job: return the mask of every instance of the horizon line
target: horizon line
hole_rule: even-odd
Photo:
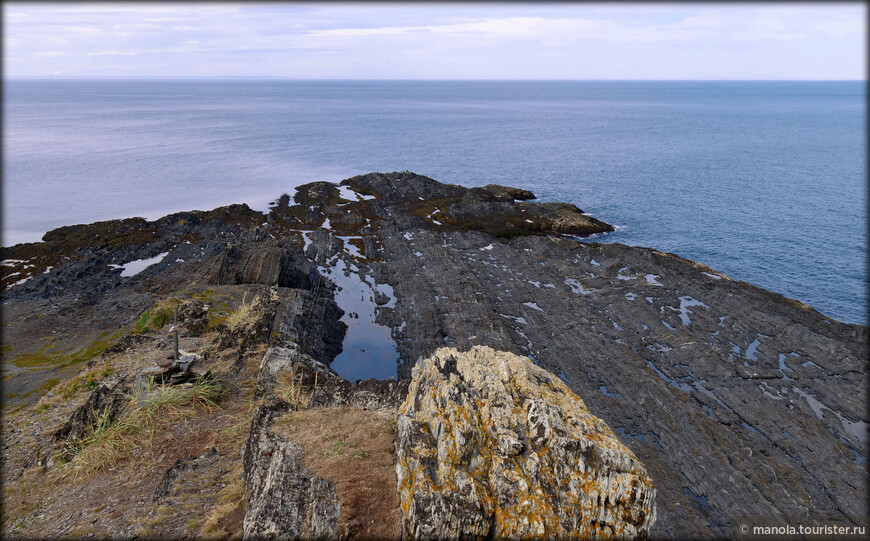
[[[793,79],[775,78],[707,78],[703,79],[681,78],[664,78],[660,79],[642,78],[633,79],[619,78],[560,79],[554,78],[503,79],[433,78],[320,78],[244,75],[142,75],[108,76],[70,75],[66,76],[50,75],[17,75],[13,76],[3,75],[3,81],[26,80],[139,80],[143,79],[158,80],[213,80],[217,79],[252,80],[262,80],[336,82],[867,82],[867,78],[855,79],[815,79],[797,78]]]

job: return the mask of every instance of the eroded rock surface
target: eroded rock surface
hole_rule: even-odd
[[[238,204],[209,211],[179,212],[151,222],[138,218],[64,227],[45,234],[44,241],[3,248],[4,393],[12,407],[33,403],[52,382],[70,378],[78,365],[104,351],[154,349],[167,338],[153,328],[145,339],[128,331],[155,303],[170,296],[186,301],[195,296],[210,305],[205,330],[220,330],[220,348],[238,352],[238,370],[249,353],[261,360],[267,348],[297,349],[304,386],[315,387],[312,405],[385,404],[400,401],[417,362],[447,345],[465,352],[478,345],[529,357],[536,365],[563,380],[642,462],[656,488],[656,517],[649,535],[664,538],[728,537],[735,517],[765,515],[805,516],[808,512],[856,524],[868,504],[867,327],[837,322],[798,302],[729,278],[702,264],[646,248],[586,242],[567,236],[606,232],[611,227],[586,217],[573,205],[531,202],[530,192],[494,185],[473,188],[444,184],[409,172],[368,174],[335,183],[319,182],[299,187],[294,197],[281,196],[266,214]],[[316,367],[329,366],[344,349],[343,341],[359,314],[346,313],[336,301],[339,284],[350,285],[366,282],[358,291],[373,298],[373,322],[387,328],[399,361],[397,381],[351,383]],[[257,315],[250,324],[230,329],[220,322],[222,294],[238,301],[257,299]],[[278,354],[259,382],[261,395],[280,394],[275,375],[292,364]],[[14,445],[23,435],[9,432],[10,471],[19,472],[36,462]],[[157,261],[134,275],[120,268],[151,257]],[[191,338],[200,330],[184,328],[183,341],[203,348]],[[366,362],[353,351],[349,362]],[[49,438],[64,424],[52,424]]]
[[[446,347],[416,365],[407,398],[398,415],[397,468],[403,515],[403,536],[413,539],[476,537],[481,538],[632,538],[646,535],[655,519],[655,490],[645,468],[602,421],[590,414],[582,400],[554,375],[532,364],[528,358],[477,346],[465,353]]]
[[[301,446],[291,441],[287,441],[268,428],[275,415],[288,411],[291,405],[281,402],[261,406],[255,413],[244,455],[244,473],[245,489],[250,495],[243,525],[245,539],[328,539],[337,538],[340,507],[337,498],[334,485],[329,481],[308,473],[301,463]]]

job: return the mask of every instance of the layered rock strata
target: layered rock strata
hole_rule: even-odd
[[[248,509],[243,522],[244,539],[335,539],[338,535],[338,520],[340,508],[333,483],[308,472],[301,463],[301,448],[298,444],[284,439],[269,429],[275,415],[288,411],[289,404],[277,402],[261,406],[256,412],[252,421],[250,435],[244,451],[244,479],[246,492],[250,494],[248,501]]]
[[[538,367],[527,358],[479,346],[465,353],[445,347],[415,366],[407,398],[400,409],[397,425],[397,471],[403,514],[403,537],[410,539],[484,538],[615,539],[645,537],[655,519],[655,490],[645,468],[602,421],[589,413],[582,400],[554,375]]]
[[[293,349],[315,361],[305,377],[328,379],[315,367],[330,365],[344,344],[346,314],[336,303],[330,268],[384,287],[391,297],[377,296],[376,322],[389,328],[397,350],[399,383],[387,391],[400,395],[418,361],[449,345],[463,352],[480,345],[529,357],[536,365],[561,378],[643,463],[656,488],[656,521],[649,530],[652,538],[728,537],[738,516],[819,516],[857,525],[868,501],[867,327],[837,322],[800,303],[730,278],[704,265],[647,248],[585,242],[566,236],[606,232],[610,226],[590,219],[574,206],[533,203],[527,191],[492,185],[468,189],[406,172],[356,176],[336,184],[320,182],[299,187],[294,197],[281,197],[265,215],[242,205],[174,214],[152,222],[134,219],[64,227],[47,233],[43,241],[2,249],[2,269],[6,399],[16,406],[39,396],[30,393],[52,379],[69,377],[69,370],[142,316],[158,299],[206,289],[263,296],[265,314],[251,329],[225,334],[232,343]],[[338,383],[314,397],[326,403],[376,400],[336,377]],[[120,267],[157,256],[157,262],[134,275],[126,275]],[[121,338],[118,347],[136,347],[137,341]],[[267,394],[272,374],[260,382]]]

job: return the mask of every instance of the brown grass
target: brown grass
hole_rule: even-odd
[[[367,410],[351,407],[313,408],[286,414],[275,425],[276,430],[303,447],[305,464],[314,474],[334,482],[341,507],[339,530],[341,538],[384,539],[399,539],[401,535],[401,514],[397,489],[395,446],[395,412],[391,410]]]

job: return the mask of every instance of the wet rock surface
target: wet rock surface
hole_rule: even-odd
[[[577,236],[611,230],[572,205],[532,202],[533,193],[496,185],[468,189],[404,172],[357,176],[338,183],[319,182],[299,187],[294,197],[281,197],[265,215],[242,205],[173,214],[152,222],[139,218],[65,227],[47,233],[43,242],[2,248],[4,402],[13,409],[33,404],[55,381],[68,379],[89,360],[112,355],[143,356],[141,362],[149,366],[169,350],[165,326],[154,322],[162,300],[197,301],[182,318],[182,347],[210,348],[197,337],[219,333],[218,347],[237,356],[229,376],[238,378],[251,357],[267,369],[249,383],[264,397],[281,394],[281,373],[289,368],[311,393],[312,405],[398,405],[404,398],[416,363],[446,346],[465,352],[478,345],[529,357],[536,365],[561,379],[643,464],[656,489],[656,520],[649,531],[652,537],[718,537],[730,535],[734,517],[766,515],[806,516],[807,512],[855,523],[867,507],[867,327],[834,322],[801,303],[729,278],[704,265],[651,249],[578,241]],[[366,364],[365,347],[351,347],[348,336],[362,329],[396,352],[398,381],[346,381],[334,373],[340,363]],[[248,321],[230,327],[224,299],[257,305]],[[24,450],[10,448],[16,474],[35,463]],[[40,422],[49,438],[64,425],[52,418]],[[351,289],[369,311],[342,303]],[[5,436],[11,446],[21,434],[17,432]],[[76,397],[69,413],[85,401]],[[204,367],[217,362],[205,354]]]
[[[519,538],[596,539],[645,537],[655,519],[655,490],[643,466],[604,423],[589,413],[582,400],[554,375],[538,367],[526,358],[480,346],[463,353],[451,348],[439,349],[433,356],[419,362],[414,370],[408,395],[399,412],[397,442],[397,473],[403,512],[403,537],[411,539],[450,538]]]

